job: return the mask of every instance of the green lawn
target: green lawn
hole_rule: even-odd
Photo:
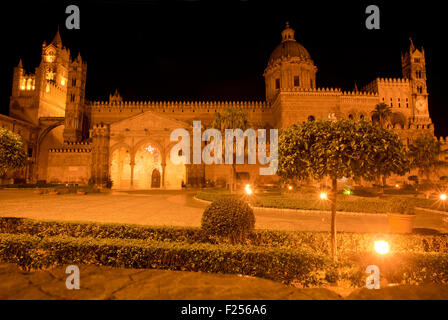
[[[196,197],[203,200],[213,201],[223,197],[232,197],[243,198],[247,200],[253,205],[259,207],[283,208],[309,210],[330,210],[330,201],[320,199],[318,191],[308,189],[304,191],[286,192],[279,189],[273,189],[269,191],[262,190],[249,196],[242,193],[231,195],[228,191],[221,189],[199,190]],[[364,196],[358,195],[355,189],[355,194],[351,195],[339,194],[337,211],[350,212],[381,213],[392,212],[394,204],[399,200],[404,199],[412,206],[444,211],[448,211],[448,206],[441,201],[434,195],[428,199],[418,194],[394,194],[386,192],[384,195],[371,195],[373,194],[359,191]]]

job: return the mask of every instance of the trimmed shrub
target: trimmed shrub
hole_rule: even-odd
[[[25,234],[36,236],[41,238],[57,236],[103,238],[132,239],[165,242],[206,243],[222,243],[220,239],[207,237],[199,228],[189,227],[145,226],[140,225],[122,224],[81,223],[57,221],[41,221],[22,218],[0,217],[0,233]],[[353,252],[373,252],[373,242],[378,239],[389,241],[392,252],[431,252],[448,253],[448,235],[384,234],[353,233],[337,232],[338,252],[342,254]],[[330,253],[328,244],[330,237],[329,232],[255,230],[247,236],[245,244],[250,245],[273,248],[308,249],[318,253],[326,255]]]
[[[151,268],[186,271],[196,271],[246,275],[260,277],[285,283],[293,282],[305,286],[322,284],[325,274],[321,275],[328,261],[327,257],[303,250],[293,250],[281,248],[262,248],[250,246],[242,246],[202,244],[188,244],[176,242],[161,242],[137,240],[58,237],[42,238],[26,235],[0,234],[0,261],[14,263],[26,270],[44,269],[67,264],[91,264],[105,266],[133,268]]]
[[[246,202],[235,199],[221,199],[214,202],[206,208],[202,216],[201,227],[204,233],[208,236],[215,236],[227,238],[231,241],[232,244],[244,242],[248,234],[253,231],[255,223],[255,217],[252,209]]]

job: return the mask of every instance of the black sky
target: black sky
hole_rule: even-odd
[[[318,68],[317,83],[318,87],[336,87],[351,91],[356,80],[359,88],[376,77],[401,77],[400,53],[408,49],[411,35],[417,47],[424,46],[426,54],[430,112],[436,129],[436,135],[448,136],[446,97],[448,83],[445,44],[445,13],[442,1],[414,4],[408,1],[345,2],[299,1],[221,1],[212,3],[203,1],[141,1],[43,1],[2,3],[3,15],[1,22],[3,55],[1,62],[1,113],[7,114],[11,88],[12,70],[21,57],[27,71],[33,71],[40,61],[41,45],[44,40],[51,41],[59,24],[63,42],[75,57],[79,50],[88,64],[86,95],[89,100],[107,100],[109,94],[118,89],[125,100],[264,100],[264,80],[262,75],[270,54],[281,39],[280,34],[287,19],[296,31],[296,40],[306,47]],[[70,4],[77,4],[81,12],[81,30],[65,30],[65,7]],[[378,4],[381,15],[381,29],[372,31],[365,28],[365,10],[368,4]]]

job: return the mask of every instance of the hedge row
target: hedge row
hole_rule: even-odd
[[[328,258],[303,250],[293,250],[281,248],[263,248],[251,246],[232,246],[224,244],[216,245],[202,243],[192,244],[177,242],[162,242],[125,239],[110,239],[76,238],[62,236],[43,238],[21,234],[0,234],[0,261],[14,263],[26,270],[41,269],[49,268],[57,265],[76,264],[92,264],[106,266],[132,268],[151,268],[175,270],[208,272],[232,274],[241,274],[265,278],[286,283],[295,282],[303,286],[316,285],[322,284],[321,272],[328,263]]]
[[[204,243],[219,243],[224,241],[219,239],[211,239],[205,236],[199,228],[189,227],[178,227],[146,226],[119,224],[80,223],[53,221],[41,221],[18,218],[10,218],[2,217],[0,221],[0,233],[25,234],[34,235],[42,238],[56,236],[106,238],[127,239],[138,239],[165,242]],[[374,240],[389,240],[392,252],[429,252],[448,253],[448,235],[427,235],[371,234],[345,233],[339,232],[337,236],[338,250],[341,254],[351,252],[372,252]],[[274,248],[305,249],[311,250],[320,254],[329,254],[329,232],[296,232],[257,230],[248,236],[245,244],[263,247]]]
[[[395,196],[387,195],[380,197],[364,197],[353,195],[340,195],[338,199],[337,210],[343,212],[383,213],[388,213],[394,211],[394,207],[397,199],[404,199],[412,206],[444,211],[448,211],[448,207],[439,201],[434,197],[430,199],[426,199],[409,196]],[[308,197],[304,197],[305,194],[287,193],[280,196],[267,195],[263,194],[262,196],[254,198],[250,200],[251,204],[256,207],[275,208],[306,210],[322,210],[329,211],[331,207],[330,201],[319,201],[316,194],[308,194]],[[205,191],[197,191],[196,198],[208,201],[214,201],[223,198],[239,198],[242,196],[211,190]]]
[[[304,286],[316,286],[339,281],[348,282],[353,286],[364,286],[366,277],[365,269],[367,265],[379,265],[381,274],[381,278],[393,283],[402,283],[413,284],[430,283],[448,284],[448,255],[432,253],[397,253],[382,257],[368,253],[357,254],[345,257],[337,264],[332,263],[327,257],[305,250],[297,250],[282,248],[270,248],[251,246],[234,246],[223,244],[190,244],[178,242],[162,242],[127,239],[110,239],[76,238],[59,236],[44,238],[21,234],[0,234],[0,261],[14,263],[26,270],[51,268],[58,265],[77,264],[90,264],[115,267],[136,268],[153,268],[160,269],[249,275],[287,283],[292,283]]]

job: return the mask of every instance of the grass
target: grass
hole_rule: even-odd
[[[249,196],[242,193],[232,194],[223,189],[215,189],[213,190],[202,190],[197,193],[196,197],[203,200],[212,201],[227,197],[245,198],[254,206],[258,207],[279,208],[310,210],[320,210],[327,211],[331,209],[329,200],[320,200],[318,191],[309,189],[303,191],[287,192],[277,189],[261,192],[256,191],[253,195]],[[387,190],[383,195],[369,191],[364,190],[357,192],[355,189],[355,194],[351,195],[339,194],[337,202],[337,210],[344,212],[383,213],[392,212],[394,204],[399,200],[405,199],[411,206],[443,211],[448,211],[448,206],[435,195],[432,196],[427,199],[416,193],[402,192],[401,195],[398,191],[392,192],[392,190]]]

